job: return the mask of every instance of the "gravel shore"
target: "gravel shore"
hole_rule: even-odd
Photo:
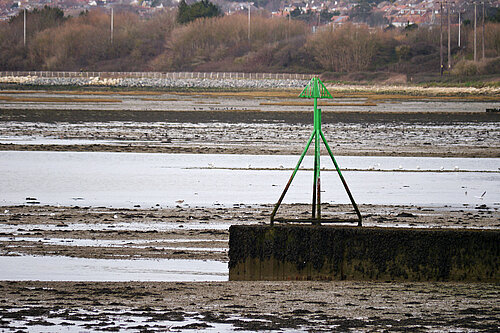
[[[72,86],[77,87],[94,86],[130,88],[162,88],[187,89],[191,88],[202,89],[243,89],[248,90],[287,89],[303,89],[309,81],[296,79],[238,79],[220,78],[216,79],[202,78],[191,79],[187,78],[178,79],[166,78],[122,78],[80,77],[49,77],[27,76],[5,76],[0,78],[0,84],[15,84],[29,87],[44,86]],[[428,96],[500,96],[500,87],[496,86],[472,87],[419,86],[413,85],[367,84],[341,84],[327,83],[327,87],[331,93],[346,92],[344,93],[363,92],[386,94],[397,93],[417,96],[421,95]]]
[[[29,86],[99,86],[120,87],[135,88],[140,87],[163,88],[191,88],[234,89],[264,89],[287,88],[303,88],[309,81],[304,80],[248,79],[174,79],[134,78],[100,78],[96,77],[86,78],[46,78],[33,76],[17,77],[8,76],[6,77],[0,77],[0,83],[14,83]]]

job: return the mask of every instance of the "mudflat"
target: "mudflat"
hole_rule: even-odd
[[[500,312],[500,286],[493,284],[373,282],[361,281],[307,282],[84,282],[43,281],[47,277],[39,276],[40,281],[0,281],[0,328],[9,331],[42,330],[63,330],[66,326],[88,331],[179,331],[199,330],[230,331],[235,330],[342,331],[353,329],[360,331],[397,330],[427,331],[464,329],[482,331],[496,331]],[[267,223],[272,205],[249,206],[241,204],[233,207],[179,207],[148,209],[117,209],[101,207],[5,206],[0,216],[0,255],[5,256],[32,255],[41,256],[57,256],[121,260],[153,258],[192,259],[227,261],[228,227],[232,224]],[[436,207],[360,205],[366,225],[377,226],[499,228],[499,210],[479,206],[465,211]],[[281,208],[289,217],[309,214],[310,205],[291,204]],[[323,205],[325,213],[349,213],[349,205]]]
[[[2,109],[0,113],[1,150],[60,151],[85,151],[218,154],[300,154],[311,132],[312,112],[302,111],[261,112],[251,111],[137,111],[123,110],[119,111],[75,110],[12,110]],[[500,115],[493,113],[438,113],[429,112],[415,113],[393,112],[379,113],[344,111],[323,112],[323,130],[336,155],[365,156],[422,156],[445,157],[499,157]],[[56,140],[67,140],[64,145]]]
[[[228,262],[229,225],[236,224],[268,223],[274,205],[253,205],[237,204],[232,207],[190,207],[186,205],[157,209],[90,207],[22,206],[2,207],[0,214],[0,255],[49,255],[104,259],[132,259],[149,258],[214,260]],[[388,227],[457,228],[490,229],[500,227],[500,212],[497,207],[478,205],[460,209],[449,207],[436,207],[385,205],[364,205],[358,206],[363,214],[363,226]],[[312,206],[304,204],[283,204],[280,210],[280,216],[287,218],[310,217]],[[339,205],[324,203],[322,207],[323,215],[355,217],[355,213],[350,205],[345,204]]]
[[[208,282],[204,283],[158,282],[96,283],[86,282],[0,282],[0,289],[2,293],[0,329],[22,331],[76,326],[85,331],[198,331],[202,330],[227,331],[237,330],[250,331],[344,331],[353,330],[365,332],[385,330],[390,331],[410,330],[416,332],[441,331],[473,331],[492,332],[498,330],[500,311],[500,286],[488,284],[365,282]]]
[[[298,331],[403,331],[499,331],[500,286],[491,284],[373,282],[361,281],[314,282],[95,282],[50,281],[41,275],[38,281],[0,281],[0,331],[7,331],[122,331],[191,331],[195,330]],[[127,97],[117,93],[109,93],[109,101],[38,100],[37,105],[21,98],[6,100],[0,108],[0,150],[145,152],[239,154],[300,154],[312,129],[312,108],[295,104],[282,98],[296,98],[290,94],[268,97],[274,94],[238,94],[227,102],[227,94],[179,94],[165,96],[140,92]],[[228,229],[231,224],[268,223],[273,204],[194,207],[181,203],[175,207],[133,208],[42,206],[28,200],[25,206],[3,206],[0,212],[0,256],[5,257],[35,256],[41,258],[49,256],[110,260],[155,259],[193,259],[226,263],[228,259]],[[338,106],[323,106],[323,129],[335,155],[473,157],[500,157],[500,115],[485,112],[484,106],[498,106],[498,97],[445,101],[422,97],[414,104],[401,102],[401,97],[350,96]],[[366,226],[496,229],[500,227],[499,206],[430,207],[389,205],[359,205]],[[310,204],[288,204],[281,207],[280,213],[291,217],[310,216]],[[349,205],[324,204],[321,210],[327,214],[354,214]],[[55,98],[38,92],[36,98]],[[487,177],[498,177],[493,171]]]

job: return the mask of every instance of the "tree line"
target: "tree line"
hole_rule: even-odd
[[[251,16],[250,34],[248,30],[248,17],[245,13],[222,16],[207,0],[196,8],[184,8],[184,18],[182,9],[161,11],[146,20],[131,12],[115,12],[113,35],[111,39],[110,13],[102,10],[83,11],[78,17],[65,17],[60,9],[48,7],[27,12],[26,41],[24,45],[24,14],[20,13],[9,21],[0,23],[0,70],[132,71],[223,71],[308,73],[335,72],[339,73],[385,71],[409,74],[440,71],[440,33],[438,27],[372,28],[366,25],[349,23],[334,28],[328,25],[321,26],[314,34],[303,20],[271,17],[265,10]],[[488,22],[485,27],[485,59],[473,63],[474,32],[472,25],[462,25],[461,30],[461,43],[458,47],[458,27],[451,27],[451,74],[471,75],[500,73],[500,23]],[[482,55],[482,30],[478,29],[476,46],[478,54]],[[212,17],[192,17],[203,11],[210,12]],[[444,34],[445,64],[447,64],[447,34]]]

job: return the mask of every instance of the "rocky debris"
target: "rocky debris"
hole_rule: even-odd
[[[402,212],[397,215],[395,216],[398,217],[415,217],[417,216],[411,213],[403,212]]]
[[[228,89],[234,88],[243,89],[262,89],[285,88],[302,88],[309,82],[305,80],[273,79],[182,79],[148,78],[101,78],[97,77],[81,78],[70,77],[60,78],[46,78],[34,76],[16,77],[18,76],[8,76],[4,77],[0,77],[0,83],[12,83],[33,86],[99,86],[122,87],[140,87],[163,88],[205,88]]]

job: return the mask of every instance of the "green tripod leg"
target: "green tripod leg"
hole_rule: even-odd
[[[341,180],[348,195],[356,213],[358,217],[358,226],[362,226],[362,217],[358,208],[357,204],[356,204],[348,186],[335,159],[331,150],[322,131],[321,130],[320,134],[323,141],[332,160],[334,164],[338,174]]]
[[[272,226],[274,223],[274,218],[276,214],[278,209],[282,202],[299,168],[309,148],[312,141],[315,136],[314,130],[310,137],[302,154],[300,157],[298,162],[291,176],[280,197],[274,208],[273,212],[272,212],[270,220]]]

